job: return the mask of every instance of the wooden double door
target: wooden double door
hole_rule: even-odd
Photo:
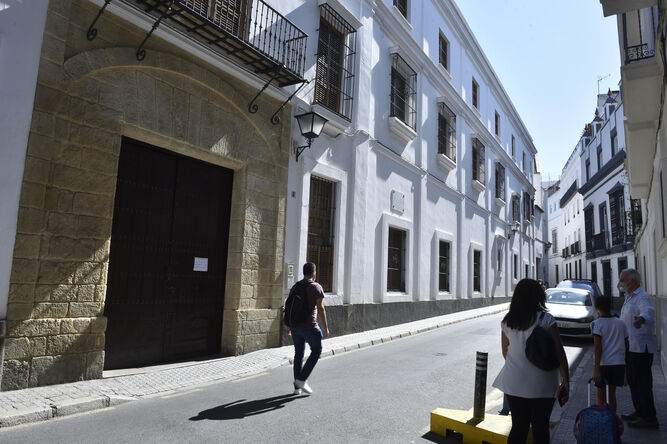
[[[108,321],[106,340],[105,369],[141,366],[218,353],[220,349],[233,171],[124,138],[121,148],[113,219],[105,311]]]

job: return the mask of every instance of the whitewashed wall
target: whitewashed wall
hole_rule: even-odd
[[[337,182],[334,289],[327,299],[327,304],[411,301],[509,296],[516,281],[511,275],[512,253],[519,255],[519,279],[525,276],[524,265],[529,264],[529,275],[534,277],[535,231],[530,222],[511,236],[507,221],[511,214],[511,194],[534,193],[532,163],[536,150],[525,127],[455,5],[451,2],[408,2],[411,8],[406,21],[393,6],[391,0],[382,0],[372,11],[366,2],[340,1],[327,2],[357,29],[357,47],[353,114],[350,124],[339,118],[327,126],[327,133],[313,141],[313,146],[290,164],[286,227],[285,264],[294,266],[294,279],[300,278],[301,265],[306,260],[309,184],[311,174]],[[417,74],[417,135],[407,142],[389,129],[391,54],[396,49]],[[407,231],[406,292],[398,294],[386,291],[387,230],[390,225]],[[316,2],[281,2],[280,10],[309,35],[306,79],[315,78],[314,54],[317,50],[319,11]],[[444,170],[437,162],[437,118],[439,97],[457,116],[457,166],[451,171]],[[472,135],[480,138],[486,147],[486,189],[480,193],[471,187]],[[437,292],[437,247],[439,239],[451,242],[450,292]],[[500,160],[506,168],[506,205],[495,204],[495,160]],[[482,251],[481,292],[472,291],[472,249]],[[438,65],[438,35],[441,31],[450,42],[450,72]],[[295,97],[294,114],[309,110],[314,89],[313,82]],[[521,162],[521,152],[526,152],[531,168],[528,175],[509,156],[512,134],[516,141],[516,159]],[[472,109],[470,88],[473,75],[480,86],[480,110]],[[391,210],[391,191],[401,192],[405,197],[403,212]],[[501,134],[498,138],[492,133],[496,109],[501,116]],[[497,245],[503,245],[503,271],[497,272]],[[295,123],[293,127],[294,146],[305,144]],[[285,292],[294,280],[286,279]]]
[[[9,283],[16,230],[18,207],[34,99],[43,32],[45,25],[48,0],[0,0],[0,133],[2,137],[0,144],[1,156],[3,160],[0,164],[0,321],[6,317]]]

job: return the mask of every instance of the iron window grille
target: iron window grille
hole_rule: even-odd
[[[307,261],[316,263],[318,281],[326,292],[333,291],[334,240],[336,183],[311,175],[310,186],[307,255]]]
[[[481,292],[481,252],[478,250],[474,250],[473,257],[473,291],[477,292]]]
[[[406,233],[405,231],[391,227],[389,227],[388,240],[387,291],[394,291],[405,292],[405,255]]]
[[[443,102],[439,103],[438,118],[438,153],[445,155],[454,162],[456,162],[456,116]]]
[[[479,85],[473,78],[472,81],[472,103],[474,108],[479,109]]]
[[[612,246],[621,244],[625,242],[625,214],[624,207],[625,209],[623,190],[621,189],[609,196],[610,217],[611,223],[611,230]]]
[[[520,199],[519,195],[515,194],[512,197],[512,221],[515,222],[520,222]]]
[[[504,201],[505,199],[505,168],[500,162],[496,162],[495,169],[495,197]]]
[[[439,274],[439,284],[438,289],[442,292],[449,292],[450,290],[449,266],[450,260],[450,243],[443,241],[439,241],[439,268],[438,272]]]
[[[407,6],[408,0],[393,0],[393,4],[403,16],[407,19]]]
[[[447,39],[441,34],[439,34],[439,61],[440,65],[444,67],[447,71],[449,68],[448,61],[449,47],[449,43]]]
[[[472,149],[472,179],[478,181],[482,184],[486,183],[485,182],[485,148],[483,144],[477,138],[473,138]]]
[[[390,116],[395,117],[402,121],[412,129],[416,131],[416,74],[409,66],[399,54],[395,53],[392,56],[391,81],[391,105]]]
[[[314,102],[323,106],[349,120],[352,116],[356,49],[356,30],[339,14],[328,5],[323,3],[320,7],[320,24],[318,42]]]

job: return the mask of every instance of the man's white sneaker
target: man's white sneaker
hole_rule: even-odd
[[[294,386],[300,389],[307,394],[312,394],[313,392],[312,388],[311,388],[307,382],[308,381],[295,380],[294,384],[296,385]]]
[[[296,381],[294,383],[294,390],[293,395],[300,395],[302,392],[301,388],[298,387]]]

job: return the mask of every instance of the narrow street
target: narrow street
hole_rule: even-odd
[[[476,350],[489,352],[487,411],[494,414],[502,403],[502,394],[490,386],[502,365],[498,334],[502,313],[455,324],[415,336],[320,360],[310,380],[315,393],[311,396],[291,396],[291,367],[285,366],[245,379],[208,386],[159,398],[138,401],[99,411],[0,431],[0,441],[14,444],[39,442],[62,443],[105,442],[109,443],[224,442],[258,443],[263,442],[393,442],[397,443],[428,442],[422,436],[428,431],[430,411],[437,407],[472,409]],[[590,343],[586,341],[568,341],[566,349],[571,363]]]

